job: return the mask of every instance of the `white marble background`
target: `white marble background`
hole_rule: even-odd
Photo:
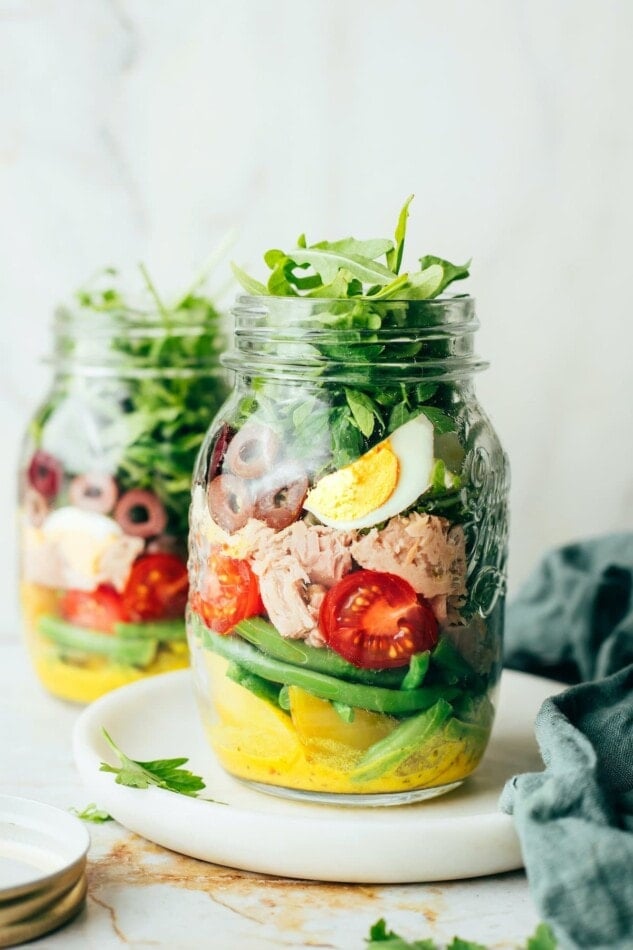
[[[261,249],[290,243],[303,228],[314,239],[348,233],[371,237],[387,232],[405,195],[416,192],[409,249],[474,260],[471,288],[480,300],[480,350],[493,364],[479,388],[513,462],[512,582],[518,584],[546,546],[580,536],[633,526],[631,431],[633,322],[628,291],[633,213],[633,3],[614,0],[197,0],[0,0],[0,310],[2,325],[0,499],[2,603],[13,597],[13,473],[20,433],[50,374],[38,361],[49,346],[48,326],[52,305],[101,265],[146,260],[164,289],[187,277],[231,225],[241,229],[235,257],[256,266]]]

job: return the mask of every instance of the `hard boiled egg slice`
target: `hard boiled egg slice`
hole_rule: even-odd
[[[393,517],[409,507],[430,487],[434,456],[434,429],[429,420],[422,413],[398,428],[387,438],[349,465],[320,479],[307,496],[304,507],[326,525],[344,530],[367,528]]]
[[[63,553],[70,567],[80,575],[88,577],[97,575],[99,558],[110,545],[122,535],[122,530],[116,521],[102,514],[69,506],[55,510],[46,518],[41,528],[41,533],[45,541],[54,542]]]

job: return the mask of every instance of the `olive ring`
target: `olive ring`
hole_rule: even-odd
[[[117,503],[114,513],[114,517],[126,534],[143,538],[148,538],[163,533],[167,523],[167,515],[161,501],[150,491],[139,489],[132,489],[123,494]]]
[[[69,491],[69,497],[72,504],[80,508],[106,514],[111,512],[118,498],[118,487],[113,477],[107,474],[95,472],[77,476],[71,480]]]
[[[226,466],[236,475],[242,478],[251,479],[259,478],[271,469],[279,453],[280,445],[280,439],[276,432],[267,426],[247,422],[232,439],[226,450],[225,459]]]
[[[236,476],[228,473],[217,476],[208,484],[207,497],[209,511],[214,521],[228,533],[232,533],[244,526],[253,513],[253,505],[247,482]]]
[[[263,491],[257,495],[254,507],[254,517],[264,522],[270,527],[276,530],[280,530],[288,526],[296,520],[303,506],[308,490],[308,479],[304,472],[295,467],[287,467],[281,469],[262,485]]]

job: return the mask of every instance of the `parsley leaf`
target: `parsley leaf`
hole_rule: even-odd
[[[73,814],[78,818],[84,821],[99,824],[114,820],[110,814],[98,807],[95,803],[89,803],[84,809],[80,811],[75,808],[70,809]]]
[[[412,941],[407,941],[392,931],[388,931],[385,919],[380,919],[371,927],[369,936],[366,940],[367,950],[441,950],[440,946],[431,939],[424,939]],[[528,939],[525,950],[556,950],[557,944],[550,927],[546,923],[541,923],[533,936]],[[446,950],[488,950],[485,945],[456,937],[447,945]]]
[[[526,950],[556,950],[557,944],[553,931],[546,923],[541,923],[537,928],[534,935],[529,938],[526,946]]]
[[[380,919],[371,927],[369,936],[366,940],[368,950],[439,950],[438,946],[433,940],[427,939],[410,942],[406,941],[394,932],[387,930],[385,919]]]
[[[120,767],[114,767],[102,761],[100,771],[116,774],[116,783],[129,787],[145,789],[151,785],[196,798],[198,792],[206,787],[202,778],[193,774],[188,770],[181,767],[188,762],[188,758],[178,758],[149,761],[140,761],[132,760],[121,751],[103,727],[102,733],[107,743],[119,759]]]

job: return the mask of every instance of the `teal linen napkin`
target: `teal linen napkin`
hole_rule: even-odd
[[[633,950],[633,535],[617,535],[568,546],[548,554],[508,611],[506,665],[570,681],[585,681],[544,702],[534,727],[546,770],[519,776],[507,783],[500,807],[512,813],[520,839],[531,892],[541,914],[552,926],[563,948]]]

